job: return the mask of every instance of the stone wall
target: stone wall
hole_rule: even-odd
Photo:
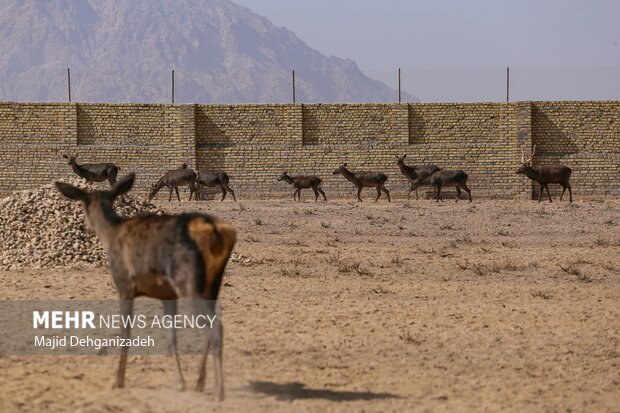
[[[329,197],[354,197],[354,187],[341,176],[332,176],[331,172],[346,161],[352,170],[384,171],[389,177],[387,187],[397,196],[406,194],[407,183],[395,164],[395,156],[406,154],[409,164],[434,163],[445,168],[462,169],[469,174],[469,183],[475,197],[530,197],[536,190],[528,179],[514,173],[519,163],[521,146],[537,145],[535,164],[565,163],[573,168],[573,186],[575,194],[599,195],[620,193],[620,102],[518,102],[510,103],[424,104],[208,105],[66,104],[30,104],[0,103],[0,192],[36,186],[71,173],[61,154],[78,154],[78,162],[115,162],[121,167],[121,175],[133,170],[138,174],[137,190],[143,192],[167,170],[178,167],[184,162],[206,171],[226,170],[232,178],[231,185],[241,197],[289,196],[293,193],[288,184],[275,181],[281,172],[315,174],[324,178],[323,186]]]

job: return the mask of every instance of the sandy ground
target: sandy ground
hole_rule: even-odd
[[[239,229],[238,258],[229,265],[221,297],[225,320],[225,365],[227,398],[222,404],[212,401],[210,374],[206,393],[175,392],[173,361],[167,356],[131,356],[127,372],[127,389],[111,390],[117,362],[116,356],[13,356],[0,358],[0,411],[108,412],[245,411],[273,412],[498,411],[620,411],[620,200],[579,201],[572,204],[480,200],[437,204],[429,200],[355,203],[342,201],[295,203],[289,200],[253,201],[241,199],[239,203],[212,201],[205,203],[160,203],[173,212],[197,209],[211,212],[233,223]],[[87,298],[115,298],[115,292],[105,269],[67,270],[0,271],[1,299]],[[187,380],[196,380],[197,357],[185,355],[182,360]]]

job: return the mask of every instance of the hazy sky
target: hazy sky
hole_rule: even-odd
[[[563,66],[593,66],[620,65],[620,1],[612,0],[339,0],[233,0],[268,18],[277,26],[283,26],[293,31],[310,46],[325,54],[353,58],[362,69],[419,68],[490,68],[512,66],[532,67]]]

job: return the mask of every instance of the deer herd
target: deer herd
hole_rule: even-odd
[[[167,171],[156,183],[152,184],[148,197],[150,202],[163,187],[168,188],[170,202],[174,191],[181,202],[178,187],[188,186],[190,193],[189,199],[204,200],[206,188],[220,187],[223,202],[229,192],[236,202],[235,191],[229,186],[230,178],[226,172],[220,171],[213,172],[195,171],[184,162],[181,167]],[[418,187],[432,187],[434,191],[433,197],[438,202],[443,201],[442,188],[454,187],[456,191],[456,201],[460,199],[462,190],[467,193],[469,201],[473,201],[471,191],[467,185],[469,175],[461,169],[443,169],[433,164],[418,166],[405,164],[406,155],[396,157],[396,164],[409,183],[408,199],[414,190],[418,200]],[[540,185],[538,201],[541,201],[545,189],[551,203],[552,201],[548,186],[551,183],[561,184],[563,190],[559,200],[561,201],[567,188],[569,192],[569,202],[572,202],[572,189],[569,181],[572,171],[568,166],[532,166],[532,161],[536,148],[534,144],[530,157],[526,159],[524,147],[522,151],[521,162],[516,174],[523,174]],[[362,203],[361,193],[364,188],[375,188],[377,192],[376,203],[383,192],[391,203],[390,191],[385,187],[388,177],[384,172],[351,171],[346,162],[332,172],[332,175],[341,175],[355,186],[357,190],[356,199]],[[63,155],[74,172],[89,183],[108,180],[111,186],[115,185],[117,175],[120,168],[112,163],[78,164],[75,156]],[[312,188],[317,202],[320,195],[327,201],[326,195],[322,188],[323,179],[314,175],[291,175],[287,172],[283,172],[276,181],[284,181],[294,187],[293,199],[301,202],[301,190]]]
[[[231,225],[206,214],[193,213],[154,215],[125,218],[119,216],[112,207],[114,200],[132,189],[135,178],[133,173],[116,180],[120,168],[112,163],[78,164],[75,156],[63,155],[74,172],[89,183],[108,181],[111,187],[109,191],[86,191],[62,182],[56,182],[57,189],[69,199],[81,201],[88,221],[106,250],[114,284],[119,297],[123,316],[130,316],[133,311],[133,300],[141,295],[162,300],[166,314],[174,316],[177,311],[177,299],[191,299],[196,312],[207,315],[214,315],[223,273],[236,241],[236,231]],[[235,192],[229,186],[230,177],[224,172],[197,172],[184,164],[179,168],[168,171],[152,186],[148,196],[151,201],[163,187],[169,189],[169,202],[174,190],[180,202],[178,186],[188,186],[191,198],[204,199],[204,188],[221,188],[223,202],[228,192],[236,202]],[[461,170],[443,169],[435,165],[414,166],[405,164],[406,155],[397,156],[396,164],[409,183],[409,196],[420,187],[432,187],[437,201],[442,200],[442,188],[455,187],[457,201],[464,190],[472,202],[472,196],[467,184],[468,174]],[[219,321],[214,328],[207,329],[196,387],[196,391],[203,391],[205,383],[207,354],[213,354],[216,399],[224,399],[223,368],[222,362],[223,326]],[[557,183],[563,187],[562,198],[567,188],[572,203],[572,194],[570,182],[571,169],[565,166],[549,167],[533,167],[532,160],[536,146],[527,160],[522,149],[521,165],[515,173],[524,175],[540,184],[539,203],[545,189],[551,202],[548,184]],[[355,186],[359,203],[363,188],[375,188],[377,192],[376,202],[384,194],[391,203],[390,191],[385,186],[389,176],[381,172],[353,171],[344,163],[331,174],[341,175]],[[319,176],[293,176],[284,171],[276,180],[286,182],[294,187],[293,199],[301,201],[301,190],[311,188],[317,201],[320,194],[326,202],[327,198],[321,186],[323,181]],[[177,376],[177,388],[183,390],[185,385],[177,352],[175,331],[170,329],[170,350],[175,360]],[[114,387],[123,388],[127,359],[127,346],[122,348]],[[123,326],[122,335],[127,339],[130,334],[130,327]]]

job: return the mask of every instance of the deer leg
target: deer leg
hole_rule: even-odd
[[[122,346],[118,369],[114,388],[124,388],[124,382],[127,360],[128,350],[128,346]],[[131,317],[133,313],[133,297],[122,297],[120,303],[122,317],[127,319]],[[121,335],[124,340],[129,339],[131,332],[131,326],[123,323],[121,330]]]
[[[571,203],[573,202],[572,197],[572,192],[570,183],[567,183],[567,185],[569,192],[569,202]]]
[[[327,202],[327,199],[325,194],[323,190],[319,187],[320,188],[317,188],[320,193],[321,193],[324,198],[325,202]]]
[[[566,187],[564,184],[561,184],[561,185],[563,189],[560,199],[560,203],[562,201],[563,197],[564,194],[567,188]]]
[[[548,186],[548,184],[545,185],[545,186],[549,199],[550,203],[552,202],[551,195],[550,197],[550,192]]]
[[[207,315],[209,320],[214,320],[212,325],[206,330],[206,337],[204,351],[200,367],[198,380],[196,386],[196,391],[200,392],[204,390],[206,375],[206,363],[208,354],[213,350],[215,385],[215,392],[216,398],[220,401],[224,399],[223,368],[222,358],[223,336],[223,327],[214,307],[215,301],[207,301],[203,299],[199,299],[195,301],[200,307],[199,313]]]
[[[171,187],[170,187],[169,202],[171,202],[171,198],[173,193],[173,189],[175,188]]]
[[[176,330],[173,326],[169,331],[169,342],[171,355],[174,357],[177,374],[177,390],[184,391],[186,387],[185,381],[183,377],[179,358],[177,349]],[[169,316],[174,319],[177,312],[177,300],[164,300],[163,302],[164,310],[165,314]]]
[[[229,187],[228,186],[226,187],[227,191],[229,191],[233,198],[234,202],[236,202],[236,199],[234,191]]]
[[[376,203],[380,197],[381,193],[381,187],[379,186],[376,187],[377,192],[377,196],[375,200]]]
[[[455,188],[457,193],[456,197],[456,201],[457,203],[460,198],[461,192],[461,191],[460,187],[457,185]]]
[[[544,186],[542,183],[540,186],[539,199],[538,201],[540,204],[541,200],[542,194],[544,191]]]
[[[318,201],[319,193],[316,187],[314,187],[312,188],[315,195],[315,202]]]
[[[224,199],[226,198],[227,193],[224,187],[221,187],[222,192],[223,194],[221,200],[221,202],[225,200]]]
[[[192,196],[196,194],[196,187],[195,182],[191,182],[191,180],[188,185],[188,186],[190,190],[190,194],[189,201],[191,201],[192,197]]]
[[[382,185],[381,190],[387,195],[388,201],[389,202],[391,202],[390,194],[388,190],[383,186]]]
[[[213,357],[214,363],[214,376],[215,382],[214,387],[216,398],[220,401],[224,400],[224,389],[223,366],[222,354],[223,350],[223,326],[219,318],[216,322],[217,324],[212,330],[214,330],[214,338],[216,351]]]
[[[362,191],[363,187],[359,186],[361,187],[358,187],[357,195],[358,201],[358,202],[362,202],[362,200],[360,196],[360,195]]]
[[[299,188],[298,191],[298,202],[301,202],[301,189],[303,188]]]
[[[174,188],[175,191],[179,202],[181,202],[179,193],[178,188],[176,185]]]
[[[467,193],[469,197],[469,201],[472,202],[472,198],[471,191],[464,183],[462,186],[463,191],[464,189],[466,193],[467,191]]]

